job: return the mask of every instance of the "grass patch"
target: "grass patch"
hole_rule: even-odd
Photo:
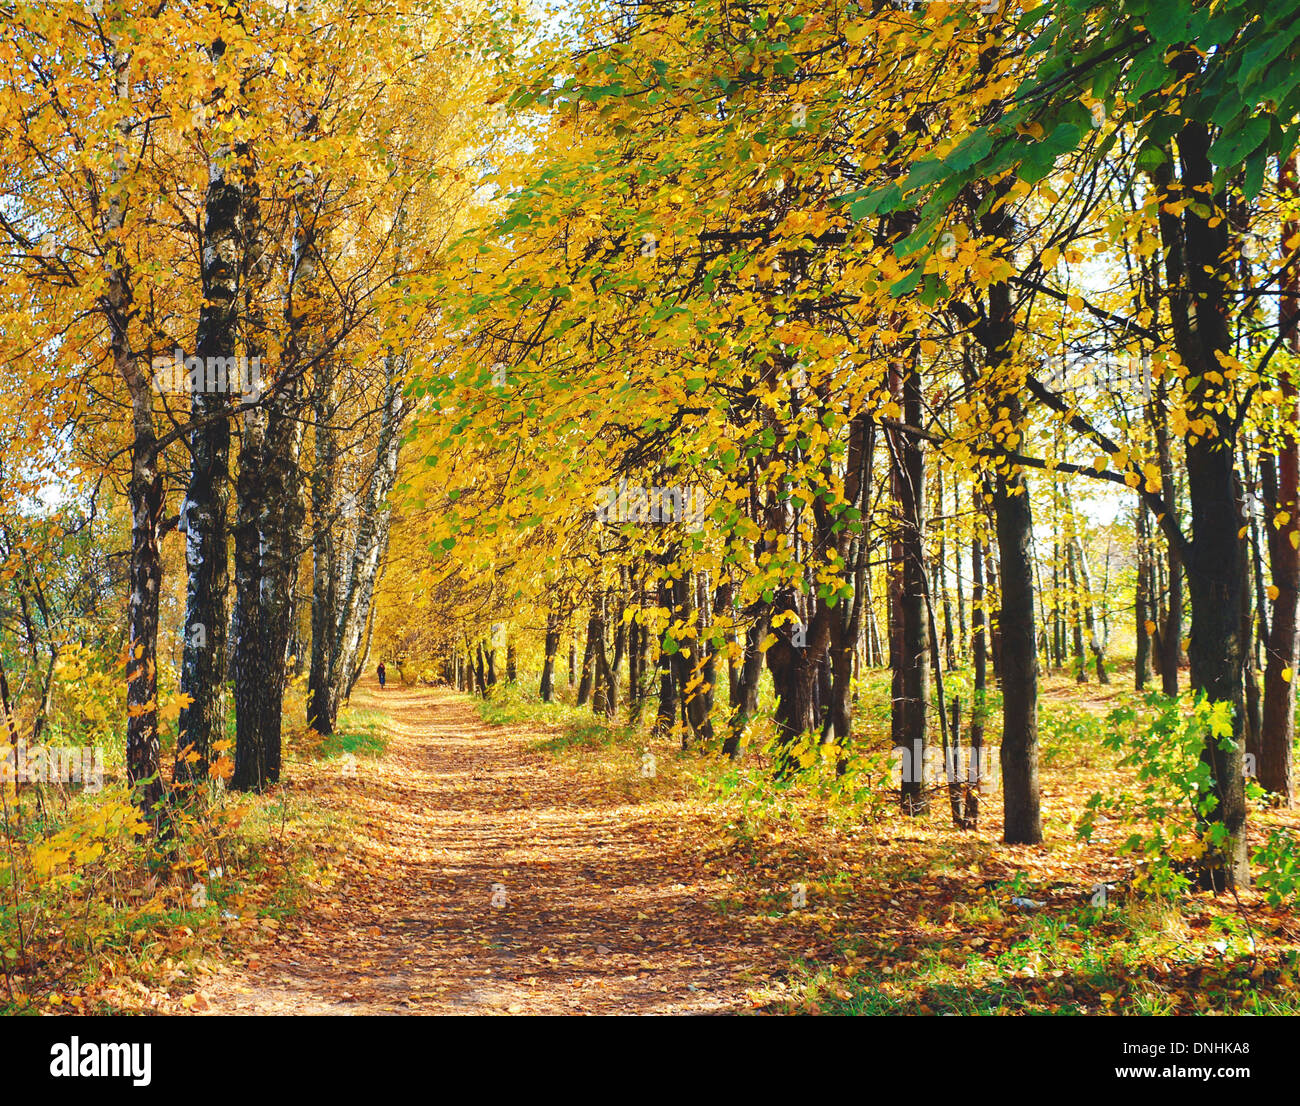
[[[315,755],[321,759],[332,759],[349,754],[374,758],[382,756],[388,748],[389,739],[383,728],[385,717],[381,712],[372,710],[349,709],[342,712],[334,733],[321,738]]]
[[[273,940],[277,928],[332,880],[332,867],[345,854],[356,820],[318,784],[336,778],[339,756],[381,756],[387,745],[380,711],[344,711],[337,734],[325,739],[308,731],[285,731],[283,781],[263,795],[234,793],[213,782],[173,814],[171,837],[163,842],[141,830],[120,781],[112,781],[98,794],[27,788],[17,805],[11,788],[8,798],[9,847],[0,861],[0,952],[5,970],[0,983],[0,1015],[60,1013],[110,1014],[179,1012],[191,1004],[212,963],[257,949]],[[287,699],[285,717],[301,717],[302,703]]]
[[[679,735],[652,738],[653,700],[638,725],[608,722],[565,700],[546,705],[513,687],[478,705],[484,720],[543,729],[533,749],[574,761],[584,773],[628,782],[636,774],[637,758],[652,749],[661,779],[625,789],[678,826],[684,842],[726,886],[707,899],[711,914],[762,933],[770,949],[787,954],[788,969],[754,980],[752,1003],[768,1011],[850,1014],[1095,1014],[1300,1013],[1300,954],[1287,916],[1253,893],[1244,896],[1249,929],[1229,897],[1142,898],[1132,890],[1133,860],[1118,855],[1112,826],[1094,842],[1079,842],[1076,827],[1091,793],[1134,786],[1135,778],[1106,743],[1109,711],[1137,698],[1128,686],[1079,685],[1068,674],[1045,678],[1039,713],[1045,844],[1025,854],[1000,845],[1001,796],[995,791],[982,796],[980,830],[953,830],[943,788],[934,789],[928,815],[905,817],[888,773],[889,674],[867,672],[859,682],[854,738],[844,750],[849,770],[837,772],[840,749],[802,749],[807,765],[792,781],[773,780],[770,720],[759,714],[737,762],[721,758],[717,749],[681,751]],[[945,676],[970,716],[967,672]],[[988,734],[996,744],[1000,695],[989,693]],[[713,722],[719,742],[727,724],[721,700]],[[1111,887],[1103,906],[1092,905],[1099,883]],[[1256,832],[1265,832],[1274,814],[1258,813]],[[661,785],[665,774],[685,784],[671,789]]]

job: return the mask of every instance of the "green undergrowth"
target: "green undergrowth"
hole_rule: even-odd
[[[164,833],[152,832],[133,810],[121,780],[111,780],[98,792],[45,785],[6,795],[5,850],[0,865],[0,950],[4,971],[0,984],[0,1015],[62,1013],[103,1014],[169,1012],[186,1008],[204,977],[206,963],[258,947],[330,882],[332,865],[344,854],[355,819],[318,784],[336,776],[343,756],[381,756],[387,745],[381,712],[345,709],[331,738],[285,730],[283,781],[263,794],[234,793],[214,780],[171,811]],[[230,748],[220,748],[213,769],[218,778],[228,775]]]
[[[767,1011],[842,1014],[1300,1014],[1300,955],[1278,900],[1300,882],[1288,859],[1264,870],[1273,882],[1244,909],[1225,896],[1173,894],[1142,879],[1142,866],[1109,843],[1080,840],[1090,795],[1138,792],[1142,782],[1126,760],[1119,720],[1139,714],[1147,699],[1125,686],[1084,684],[1063,676],[1045,679],[1039,713],[1040,763],[1044,776],[1046,843],[1027,858],[999,844],[996,828],[964,834],[951,828],[944,788],[934,788],[929,816],[910,820],[900,814],[889,752],[889,673],[869,670],[857,683],[854,739],[843,748],[810,741],[785,751],[798,770],[778,779],[770,686],[763,687],[757,717],[744,736],[744,756],[732,762],[713,749],[681,748],[680,734],[652,736],[653,699],[638,724],[608,722],[573,704],[567,686],[550,705],[517,688],[498,689],[477,707],[488,722],[538,727],[548,734],[533,749],[576,761],[648,801],[658,799],[665,778],[689,781],[715,861],[731,872],[732,890],[709,904],[717,914],[750,924],[788,926],[819,937],[775,979],[755,979],[754,1006]],[[947,693],[962,700],[961,741],[966,743],[970,714],[969,672],[945,673]],[[986,698],[986,741],[997,746],[1002,697],[991,691]],[[982,827],[1001,811],[1000,788],[984,791]],[[807,906],[792,907],[791,887],[807,895]],[[647,752],[653,758],[655,779],[644,779]],[[714,718],[719,746],[726,714]],[[1265,837],[1276,852],[1286,838]]]

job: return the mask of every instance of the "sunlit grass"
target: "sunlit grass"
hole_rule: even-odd
[[[842,750],[810,748],[807,768],[786,782],[772,778],[770,713],[755,720],[737,762],[693,746],[683,753],[679,734],[652,736],[653,701],[638,722],[609,723],[566,701],[545,705],[517,687],[478,705],[487,722],[543,727],[548,734],[533,750],[575,760],[585,772],[611,779],[633,775],[637,757],[653,749],[659,772],[689,783],[693,817],[735,879],[733,892],[709,902],[717,916],[748,923],[812,929],[835,937],[835,953],[796,957],[784,977],[755,983],[754,1002],[769,1010],[864,1014],[1131,1014],[1300,1012],[1295,942],[1273,940],[1252,952],[1251,935],[1229,899],[1147,899],[1130,892],[1112,842],[1080,843],[1075,831],[1089,793],[1121,784],[1116,754],[1104,745],[1109,711],[1138,699],[1129,674],[1114,672],[1112,685],[1079,684],[1069,672],[1043,678],[1040,705],[1040,762],[1043,775],[1045,843],[1028,854],[999,845],[1001,797],[996,789],[983,794],[981,830],[963,833],[951,827],[944,788],[935,787],[928,816],[903,818],[888,773],[889,675],[876,670],[858,681],[854,739]],[[996,747],[1000,728],[1000,695],[989,693],[986,740]],[[968,672],[947,673],[949,691],[963,697],[963,736],[969,708]],[[792,908],[790,872],[796,872],[809,904]],[[720,704],[712,720],[720,743],[726,715]],[[651,786],[641,801],[666,801],[667,793]],[[1095,886],[1108,884],[1106,903],[1094,906]]]

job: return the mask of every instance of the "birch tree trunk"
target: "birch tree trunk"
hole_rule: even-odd
[[[311,618],[312,643],[308,687],[307,724],[319,733],[332,735],[335,721],[331,692],[335,637],[336,585],[338,574],[338,557],[334,529],[337,475],[337,442],[334,424],[337,403],[335,369],[332,358],[325,356],[317,366],[313,391],[314,433],[314,461],[310,479],[312,526],[312,595]]]
[[[352,551],[345,578],[345,588],[334,619],[329,703],[331,730],[342,700],[354,684],[364,659],[361,647],[370,612],[391,516],[386,503],[396,479],[404,405],[402,357],[390,353],[385,359],[385,382],[379,432],[372,473],[364,503],[360,508]]]
[[[287,649],[293,615],[292,591],[296,579],[305,506],[301,494],[301,447],[304,430],[302,381],[310,355],[310,315],[316,266],[312,230],[300,229],[290,261],[286,292],[286,350],[281,372],[265,405],[245,413],[241,443],[235,540],[236,611],[232,668],[235,676],[236,750],[232,789],[258,791],[279,780],[281,765],[281,732]],[[267,264],[255,240],[252,270],[257,284],[266,277]],[[246,226],[254,226],[255,196],[248,196]],[[257,322],[254,292],[246,297],[250,319]]]
[[[162,795],[157,706],[157,638],[162,567],[158,541],[164,499],[149,381],[141,371],[127,331],[132,303],[130,272],[120,241],[128,196],[121,186],[127,171],[126,143],[133,125],[128,116],[120,122],[103,225],[106,249],[104,310],[110,333],[110,351],[115,371],[123,380],[130,396],[132,420],[131,474],[128,489],[132,520],[127,623],[128,640],[126,750],[127,778],[134,802],[153,821]],[[130,99],[129,54],[115,44],[111,57],[115,95],[123,104]]]
[[[230,392],[241,390],[243,382],[237,357],[240,278],[244,257],[244,181],[248,148],[221,146],[211,159],[205,203],[201,266],[202,303],[199,316],[195,354],[202,367],[202,386],[191,376],[191,475],[179,523],[185,535],[188,577],[180,691],[189,700],[179,714],[175,779],[182,784],[207,777],[211,745],[224,735],[229,574],[228,531],[230,424]],[[226,49],[220,38],[211,48],[213,66],[219,68]]]

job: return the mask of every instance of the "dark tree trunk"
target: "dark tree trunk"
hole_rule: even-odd
[[[595,714],[608,714],[608,697],[609,679],[605,640],[605,597],[602,591],[593,600],[591,617],[588,628],[588,645],[592,658],[592,709]]]
[[[828,652],[819,659],[815,688],[814,713],[823,741],[827,740],[830,729],[830,714],[833,683],[828,641]],[[830,618],[832,638],[835,633],[835,624],[840,621],[836,610]]]
[[[606,600],[603,595],[598,602],[593,605],[593,621],[589,627],[589,637],[593,643],[594,676],[593,711],[611,719],[615,716],[616,708],[614,677],[610,666],[606,648],[605,635],[605,608]]]
[[[1082,605],[1080,597],[1078,563],[1075,543],[1072,537],[1067,546],[1067,576],[1071,595],[1070,604],[1073,644],[1073,655],[1076,683],[1087,683],[1087,671],[1085,653]]]
[[[776,614],[793,612],[797,618],[793,622],[786,620],[775,630],[776,641],[767,649],[766,658],[778,700],[775,716],[778,739],[774,768],[777,778],[788,778],[798,772],[798,762],[793,750],[804,735],[816,731],[815,690],[820,658],[828,645],[830,620],[826,615],[828,608],[820,607],[811,625],[804,627],[798,617],[797,597],[792,588],[783,588],[777,594],[775,608]]]
[[[991,542],[986,551],[984,573],[986,600],[986,628],[989,640],[989,661],[996,683],[1001,684],[1001,624],[996,612],[1000,610],[999,576]],[[996,534],[996,526],[990,492],[990,502],[988,506],[990,529]]]
[[[624,619],[625,609],[625,593],[621,590],[613,603],[615,622],[613,637],[613,653],[607,673],[607,713],[610,718],[614,717],[617,711],[621,678],[622,665],[627,652],[627,625]],[[614,600],[612,594],[609,599]]]
[[[1276,466],[1267,454],[1262,459],[1264,498],[1270,512],[1265,523],[1272,585],[1277,589],[1268,626],[1259,760],[1257,766],[1258,784],[1279,797],[1284,806],[1292,805],[1294,794],[1293,760],[1296,668],[1297,664],[1297,609],[1300,604],[1300,445],[1297,440],[1300,410],[1293,370],[1278,373],[1285,406],[1280,414],[1283,425]],[[1293,272],[1287,277],[1279,314],[1287,330],[1285,341],[1293,354],[1300,354],[1300,326],[1296,322],[1300,307],[1300,281]],[[1292,156],[1285,164],[1282,183],[1285,191],[1293,197],[1297,190],[1296,158]],[[1300,223],[1289,221],[1284,225],[1284,242],[1300,233]],[[1280,511],[1290,516],[1281,527],[1273,523]]]
[[[1217,387],[1205,375],[1221,368],[1218,356],[1232,350],[1225,289],[1219,269],[1229,246],[1228,227],[1222,220],[1214,227],[1192,206],[1177,214],[1162,206],[1159,218],[1165,252],[1170,315],[1176,348],[1191,377],[1202,381],[1193,398],[1197,416],[1210,422],[1213,432],[1187,435],[1185,454],[1193,537],[1183,553],[1193,621],[1188,652],[1192,687],[1213,702],[1225,702],[1232,707],[1232,732],[1227,744],[1207,732],[1202,758],[1214,781],[1215,808],[1204,820],[1222,826],[1222,846],[1207,853],[1203,874],[1204,885],[1215,890],[1249,885],[1242,741],[1244,713],[1241,613],[1245,572],[1240,490],[1235,469],[1235,406],[1231,382]],[[1211,135],[1208,126],[1191,121],[1178,134],[1177,154],[1181,169],[1180,196],[1210,188],[1214,170],[1208,157]],[[1198,62],[1190,51],[1178,63],[1192,69]],[[1165,649],[1177,651],[1179,642],[1166,640]],[[1222,208],[1224,196],[1206,196]],[[1166,192],[1171,166],[1166,162]],[[1171,597],[1171,621],[1176,605]]]
[[[676,687],[671,654],[663,648],[661,640],[658,655],[659,693],[654,730],[655,736],[664,736],[672,732],[678,709]],[[662,609],[671,609],[672,605],[670,584],[666,581],[660,580],[658,602]]]
[[[1063,667],[1065,662],[1065,627],[1063,607],[1061,602],[1062,590],[1061,558],[1062,552],[1059,539],[1054,538],[1053,546],[1051,619],[1052,627],[1052,658],[1054,666],[1059,669]]]
[[[157,711],[157,638],[162,567],[158,541],[163,505],[163,487],[150,416],[147,429],[140,415],[140,403],[137,399],[129,494],[133,521],[127,626],[130,652],[126,668],[127,686],[126,762],[133,800],[152,821],[163,793]],[[142,401],[147,414],[149,401],[147,391]]]
[[[707,590],[693,599],[692,592],[695,586],[689,573],[684,573],[674,581],[672,591],[674,616],[685,625],[694,624],[694,635],[686,642],[678,642],[679,648],[673,658],[673,666],[690,734],[698,741],[707,745],[714,738],[710,716],[715,675],[713,651],[705,639],[708,618],[707,605]],[[687,742],[687,733],[683,731],[683,749]],[[697,584],[703,590],[703,582]]]
[[[955,540],[953,549],[955,589],[955,600],[958,636],[957,647],[957,660],[964,664],[968,655],[968,629],[965,610],[965,596],[964,591],[962,549],[960,540]],[[959,480],[953,490],[955,511],[953,517],[960,517],[960,484]]]
[[[1032,525],[1028,487],[1019,471],[999,472],[994,493],[1001,572],[1001,680],[1003,692],[1003,732],[1001,757],[1004,791],[1004,841],[1009,844],[1036,844],[1042,841],[1038,770],[1037,695],[1038,674],[1035,641],[1031,553]],[[1002,404],[1010,409],[1012,425],[1018,425],[1019,400],[1004,395]]]
[[[1003,781],[1004,815],[1003,840],[1009,844],[1038,844],[1042,839],[1038,769],[1038,728],[1037,723],[1038,659],[1036,646],[1032,554],[1032,520],[1028,486],[1021,472],[1007,462],[999,466],[994,481],[993,502],[999,553],[1000,614],[998,620],[999,647],[995,655],[1003,694],[1003,730],[1000,756]],[[996,376],[1009,359],[1015,323],[1009,286],[1000,282],[991,286],[988,295],[988,320],[979,330],[990,374]],[[1018,392],[1006,388],[992,404],[1017,436],[1022,432],[1022,407]],[[1010,217],[1002,208],[982,218],[983,231],[1009,241],[1014,237]]]
[[[1167,549],[1166,562],[1166,605],[1159,635],[1159,666],[1163,695],[1176,696],[1179,690],[1179,670],[1182,652],[1182,559],[1176,543],[1170,542]],[[1157,453],[1162,479],[1162,497],[1169,510],[1173,511],[1177,502],[1165,396],[1167,385],[1162,376],[1154,398],[1152,421],[1156,431]]]
[[[987,774],[983,744],[985,725],[987,678],[986,627],[987,623],[983,573],[984,553],[982,540],[977,529],[972,541],[972,615],[971,619],[973,670],[973,692],[970,731],[970,753],[972,766],[964,809],[969,828],[978,826],[980,785]],[[976,484],[976,500],[982,498]]]
[[[1249,559],[1243,556],[1243,568],[1246,574],[1241,591],[1241,629],[1243,660],[1243,687],[1245,711],[1243,722],[1243,739],[1245,752],[1258,764],[1261,756],[1261,699],[1259,682],[1253,660],[1255,647],[1254,640],[1252,593]]]
[[[1079,532],[1077,519],[1071,504],[1070,508],[1074,533],[1074,553],[1081,590],[1081,596],[1088,647],[1093,654],[1096,673],[1100,684],[1108,685],[1110,681],[1105,665],[1105,632],[1097,613],[1091,573],[1082,536]]]
[[[266,438],[267,484],[273,498],[263,516],[262,534],[265,589],[262,596],[269,677],[259,703],[259,723],[268,779],[274,783],[280,780],[282,759],[281,738],[284,690],[288,673],[286,658],[295,612],[293,593],[297,582],[301,535],[306,514],[300,455],[305,427],[301,415],[301,380],[286,385],[269,408]]]
[[[744,645],[736,696],[731,700],[732,716],[729,732],[723,746],[724,753],[733,759],[739,755],[744,730],[758,708],[759,682],[764,663],[764,653],[759,649],[769,630],[771,621],[771,606],[765,603],[759,602],[750,606],[748,613],[751,622],[745,634]]]
[[[120,235],[126,219],[126,194],[113,189],[105,202],[103,232],[109,266],[103,299],[114,371],[122,380],[131,399],[131,476],[128,491],[131,509],[130,593],[126,603],[126,781],[133,801],[150,821],[155,821],[162,795],[157,708],[157,635],[159,631],[159,598],[162,582],[162,561],[159,554],[159,530],[162,518],[162,475],[159,465],[159,445],[153,424],[152,385],[140,370],[129,332],[131,309],[130,269]],[[130,97],[130,55],[112,41],[113,94],[125,109]],[[109,178],[115,187],[127,173],[126,143],[132,128],[125,116],[118,126],[118,141]]]
[[[1151,552],[1149,526],[1145,508],[1139,503],[1137,515],[1137,567],[1135,597],[1135,637],[1136,641],[1134,685],[1137,691],[1142,692],[1151,676],[1151,636],[1147,622],[1152,622],[1150,564]]]
[[[867,576],[866,526],[860,521],[848,529],[846,569],[852,580],[853,598],[849,603],[841,602],[832,614],[829,660],[832,681],[830,693],[831,702],[825,736],[834,740],[846,749],[852,737],[853,710],[852,683],[856,647],[861,635]],[[875,425],[866,414],[858,414],[851,425],[845,479],[845,499],[858,513],[859,520],[865,519],[875,441]],[[836,768],[842,772],[846,767],[847,761],[841,756]]]
[[[1250,516],[1249,554],[1255,601],[1254,618],[1255,625],[1253,663],[1255,670],[1262,671],[1264,667],[1264,649],[1269,636],[1268,602],[1266,596],[1265,572],[1259,533],[1259,512],[1252,508]],[[1255,503],[1259,504],[1262,493],[1260,476],[1257,472],[1252,489]],[[1262,449],[1258,453],[1262,458]]]
[[[262,560],[262,514],[271,506],[265,481],[266,433],[263,411],[252,411],[246,415],[241,437],[234,544],[235,607],[232,631],[233,643],[232,667],[236,718],[236,770],[231,782],[233,790],[261,791],[269,780],[260,702],[273,677],[263,591],[265,566]]]
[[[771,626],[773,607],[761,597],[749,604],[744,613],[747,624],[737,684],[730,702],[731,714],[729,729],[723,745],[723,752],[732,759],[739,756],[745,728],[757,710],[759,683],[765,662],[765,655],[761,648]],[[763,522],[772,534],[779,533],[783,523],[781,508],[775,496],[769,496],[768,502],[763,505],[756,487],[752,487],[748,500],[749,516],[756,522]],[[774,543],[760,538],[754,545],[755,560],[759,559]]]
[[[314,460],[311,477],[312,557],[311,659],[308,683],[307,724],[321,734],[333,734],[335,718],[332,708],[332,675],[334,664],[334,621],[337,608],[338,552],[335,533],[336,476],[338,447],[333,427],[337,402],[332,358],[325,356],[318,360],[313,398],[315,420],[314,431]]]
[[[581,706],[585,705],[592,693],[593,685],[596,631],[599,626],[599,619],[594,600],[593,607],[588,621],[586,642],[582,662],[581,675],[576,698],[576,705]]]
[[[207,777],[211,745],[224,737],[229,575],[228,526],[231,391],[242,392],[247,382],[236,357],[241,263],[244,257],[244,164],[222,165],[229,149],[219,148],[209,165],[200,271],[202,295],[195,352],[205,384],[191,393],[191,415],[196,427],[190,433],[191,476],[180,520],[185,535],[188,576],[180,692],[190,700],[179,713],[175,779],[180,785]],[[221,40],[211,49],[216,62],[225,51]]]
[[[560,619],[557,611],[548,612],[544,646],[544,660],[540,684],[540,696],[543,702],[552,702],[554,697],[554,666],[560,640]]]
[[[239,477],[239,506],[235,531],[236,557],[236,605],[234,662],[236,719],[236,750],[232,789],[259,791],[280,779],[283,696],[287,674],[286,653],[291,633],[292,607],[290,596],[297,577],[298,545],[305,509],[297,489],[301,483],[299,461],[303,422],[294,402],[296,391],[291,385],[278,395],[265,415],[265,429],[253,443],[246,427]]]
[[[946,531],[947,520],[939,518],[940,537],[935,574],[937,586],[937,594],[942,601],[944,646],[946,667],[950,671],[957,667],[957,650],[954,638],[954,622],[951,592],[947,585],[948,576]],[[940,516],[945,511],[944,488],[941,469],[936,466],[935,489]]]
[[[125,192],[107,198],[103,230],[109,258],[104,303],[114,370],[128,388],[132,411],[131,475],[128,488],[132,522],[127,619],[128,655],[125,674],[127,687],[126,752],[127,780],[133,801],[151,822],[157,817],[162,791],[157,705],[157,638],[162,570],[158,539],[165,499],[152,411],[151,383],[141,371],[128,333],[133,301],[127,261],[120,236],[125,223]],[[111,58],[115,98],[125,107],[130,96],[130,57],[113,39]],[[119,142],[114,154],[110,180],[117,185],[127,172],[126,141],[132,130],[126,117],[118,124]]]
[[[895,591],[898,612],[897,645],[894,654],[891,736],[894,748],[908,751],[912,771],[901,782],[902,807],[907,814],[920,815],[928,809],[924,769],[929,720],[930,655],[926,605],[927,586],[924,550],[925,491],[922,440],[914,435],[890,432],[891,480],[897,515],[895,547],[897,559],[894,567],[899,583]],[[921,382],[914,360],[905,366],[894,366],[896,393],[901,397],[905,423],[916,427],[924,422]]]
[[[629,718],[635,718],[639,715],[642,699],[642,665],[643,635],[639,612],[628,626],[628,696]],[[640,599],[634,587],[633,598],[634,604],[640,605]]]

